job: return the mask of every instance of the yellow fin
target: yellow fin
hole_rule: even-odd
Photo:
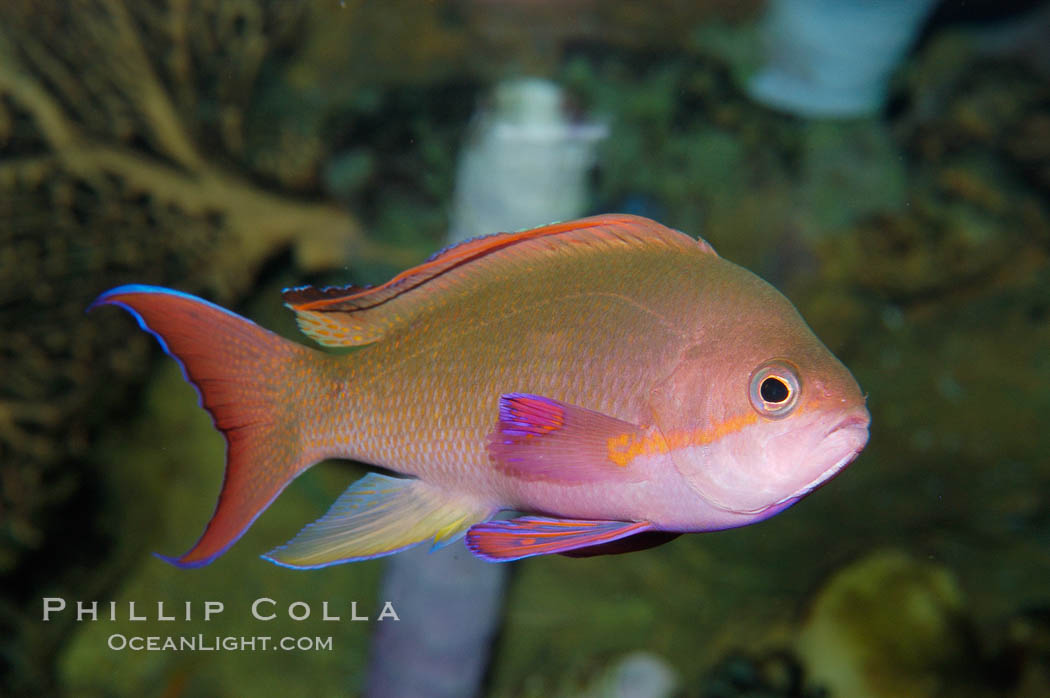
[[[386,333],[389,323],[374,322],[370,317],[357,318],[354,314],[345,312],[321,312],[306,310],[296,310],[296,321],[301,331],[316,342],[324,346],[334,347],[357,346],[371,343],[379,340]]]
[[[420,480],[400,478],[371,473],[354,484],[338,499],[324,516],[306,527],[290,542],[267,553],[263,557],[279,565],[296,568],[314,568],[388,555],[432,539],[435,547],[451,542],[463,535],[471,525],[487,519],[495,512],[495,508],[464,497],[456,497]]]

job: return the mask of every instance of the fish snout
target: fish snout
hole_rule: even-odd
[[[845,432],[854,439],[859,439],[860,441],[857,451],[858,453],[866,444],[868,438],[871,419],[869,411],[864,406],[851,410],[825,434],[825,439],[840,432]]]
[[[836,421],[833,427],[825,434],[817,448],[817,462],[823,464],[824,469],[818,477],[801,490],[798,494],[805,494],[830,479],[853,461],[865,447],[869,438],[870,414],[864,406],[847,411],[843,417]]]

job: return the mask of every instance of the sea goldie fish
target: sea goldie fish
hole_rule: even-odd
[[[391,554],[425,541],[441,547],[465,535],[467,548],[484,560],[503,561],[548,553],[587,555],[650,547],[681,533],[724,529],[754,523],[784,510],[851,463],[867,442],[869,419],[864,397],[850,372],[819,342],[790,302],[769,284],[716,254],[708,244],[647,219],[626,215],[605,215],[518,232],[497,234],[456,245],[375,288],[294,288],[283,293],[303,332],[323,347],[355,347],[350,352],[330,353],[295,344],[203,299],[165,288],[131,285],[107,291],[92,304],[123,306],[178,362],[228,443],[225,478],[215,512],[197,544],[179,558],[162,558],[184,568],[206,565],[225,552],[293,479],[320,459],[347,458],[382,467],[353,484],[320,519],[263,557],[283,566],[311,568]],[[518,513],[516,518],[492,519],[503,510]]]

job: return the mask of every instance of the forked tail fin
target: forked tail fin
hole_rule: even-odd
[[[301,438],[300,421],[305,418],[295,406],[296,387],[309,390],[309,380],[320,353],[280,337],[235,314],[194,296],[159,287],[131,285],[115,288],[101,295],[91,306],[114,305],[127,309],[180,365],[187,380],[197,388],[202,406],[211,414],[215,426],[225,435],[227,446],[225,478],[215,511],[198,542],[180,558],[157,556],[179,567],[203,567],[227,550],[297,475],[325,455],[312,450]]]

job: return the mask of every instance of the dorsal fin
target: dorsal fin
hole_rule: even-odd
[[[459,276],[467,265],[475,264],[484,257],[539,238],[549,238],[558,244],[593,243],[603,240],[650,244],[654,243],[693,249],[699,246],[702,251],[715,254],[709,245],[646,218],[625,214],[607,214],[568,222],[553,224],[515,233],[499,233],[466,241],[446,248],[419,265],[402,272],[386,283],[369,289],[356,286],[322,288],[304,287],[285,290],[283,297],[286,305],[296,312],[298,323],[303,332],[321,344],[329,346],[355,346],[377,341],[393,328],[411,319],[422,304],[417,302],[422,289],[438,290]]]

